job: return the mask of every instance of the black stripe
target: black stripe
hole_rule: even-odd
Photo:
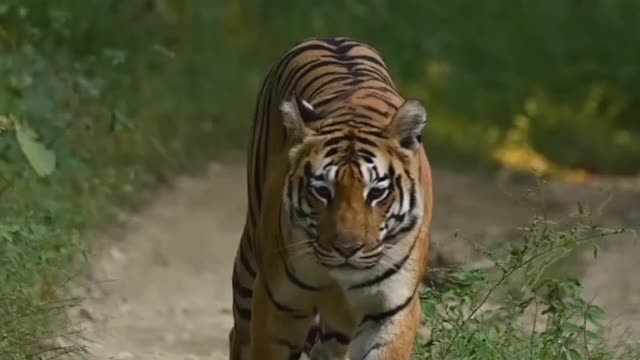
[[[301,311],[281,303],[276,300],[273,294],[265,282],[264,287],[265,291],[269,299],[278,311],[285,312],[291,314],[295,318],[300,318],[298,319],[307,318],[310,317]]]
[[[309,354],[309,352],[318,341],[320,337],[321,331],[320,327],[319,326],[315,321],[314,323],[308,330],[305,342],[305,353]]]
[[[258,129],[257,133],[254,133],[255,145],[255,149],[253,153],[253,163],[252,163],[254,175],[254,188],[256,199],[257,212],[259,212],[261,208],[262,194],[262,162],[263,142],[266,134],[264,134],[267,122],[267,115],[264,114],[264,108],[258,115]]]
[[[365,148],[359,148],[358,151],[361,155],[366,156],[371,158],[375,158],[376,156],[373,152]]]
[[[347,74],[347,75],[341,75],[333,77],[322,83],[309,95],[309,98],[312,99],[316,97],[318,95],[324,90],[326,90],[328,86],[332,85],[338,82],[345,81],[352,79],[352,76]],[[322,105],[316,104],[313,106],[320,106]],[[346,74],[347,73],[340,73],[342,74]]]
[[[258,210],[260,206],[262,194],[261,184],[260,153],[255,153],[261,146],[264,135],[264,129],[266,125],[264,110],[264,101],[265,91],[271,92],[269,86],[271,82],[271,77],[275,68],[272,67],[265,78],[257,98],[256,106],[252,128],[252,139],[249,157],[251,169],[253,172],[253,187],[258,205],[258,209],[252,206],[251,209],[252,213]],[[255,213],[252,217],[257,217]]]
[[[335,47],[344,46],[342,45],[346,42],[354,41],[353,40],[347,37],[328,37],[326,38],[319,38],[318,41],[321,41]]]
[[[375,142],[365,137],[364,137],[356,135],[354,136],[354,140],[363,144],[370,145],[368,146],[376,147],[377,145]]]
[[[386,132],[386,128],[379,125],[378,123],[374,122],[369,114],[359,113],[354,113],[351,118],[352,122],[363,127],[364,129],[374,130],[382,132]]]
[[[352,116],[355,114],[352,108],[349,106],[345,104],[339,104],[339,106],[327,112],[326,114],[334,119],[337,118],[348,115],[348,116]]]
[[[378,72],[374,71],[371,67],[366,64],[359,64],[352,73],[354,76],[362,80],[372,81],[376,81],[381,83],[386,86],[387,84],[384,78],[382,78]]]
[[[252,313],[251,309],[249,309],[243,308],[234,301],[233,304],[234,309],[237,315],[242,319],[247,321],[251,321],[252,317]]]
[[[329,76],[333,77],[340,77],[346,73],[339,71],[327,71],[312,78],[307,81],[301,89],[299,94],[304,97],[307,90],[318,81],[324,78]],[[319,89],[323,88],[324,84],[319,85],[317,89],[313,91],[315,92]],[[335,78],[331,78],[328,82],[335,81]],[[307,100],[309,100],[313,97],[310,95]]]
[[[345,55],[353,49],[357,47],[360,47],[360,44],[356,42],[354,42],[347,44],[343,44],[338,47],[335,49],[335,53],[338,55]]]
[[[367,86],[363,86],[358,89],[359,90],[373,90],[378,91],[384,93],[390,93],[396,96],[400,97],[400,96],[394,88],[389,86],[376,86],[371,85]]]
[[[234,266],[232,277],[232,287],[234,291],[234,294],[244,299],[251,298],[252,294],[252,289],[243,286],[240,282],[238,278],[236,266]]]
[[[296,277],[291,271],[286,260],[283,255],[281,257],[285,270],[287,276],[290,281],[299,287],[303,289],[311,291],[316,291],[320,288],[305,283]],[[281,218],[282,212],[282,203],[278,213],[278,234],[282,234],[281,224],[282,224]],[[305,172],[306,170],[306,164],[305,166]],[[311,164],[307,163],[309,166]]]
[[[289,280],[298,287],[309,291],[316,291],[320,290],[320,288],[316,286],[310,285],[304,282],[295,276],[291,271],[285,259],[283,257],[282,259],[285,270],[286,275]]]
[[[417,201],[416,191],[415,182],[412,182],[410,192],[410,200],[409,209],[411,209],[415,208]]]
[[[387,134],[378,130],[360,129],[360,133],[379,138],[379,139],[384,140],[388,139],[388,138]]]
[[[368,105],[363,105],[360,107],[368,111],[376,114],[383,117],[388,117],[389,115],[389,113],[387,112],[372,106]]]
[[[368,72],[372,74],[377,78],[384,83],[389,86],[393,86],[392,79],[391,81],[390,77],[387,72],[380,69],[381,68],[373,67],[370,66],[359,70],[363,70]]]
[[[366,360],[369,355],[373,352],[382,348],[388,344],[388,342],[384,341],[386,342],[377,342],[372,346],[367,351],[362,358],[364,360]]]
[[[370,55],[351,55],[350,58],[354,60],[360,60],[366,62],[372,63],[386,70],[386,68],[385,64],[375,57]]]
[[[330,135],[337,132],[344,130],[344,126],[339,126],[344,124],[341,124],[337,126],[333,127],[335,126],[326,127],[316,133],[319,135],[324,135],[322,136]]]
[[[328,147],[332,146],[337,145],[341,142],[342,142],[348,139],[348,137],[346,136],[341,136],[339,137],[335,137],[328,140],[324,142],[323,146]]]
[[[418,288],[416,288],[409,297],[400,304],[395,307],[383,312],[371,314],[364,315],[361,326],[364,322],[371,321],[378,322],[383,321],[397,314],[408,306],[414,299]]]
[[[340,147],[338,146],[335,146],[328,148],[325,153],[324,157],[327,158],[331,157],[335,155],[340,151]]]
[[[295,79],[297,74],[299,74],[302,70],[307,68],[317,63],[321,63],[321,59],[312,59],[297,66],[290,70],[282,83],[278,84],[282,95],[285,96],[289,96],[289,88],[292,83],[295,83],[294,79]]]
[[[398,106],[392,103],[384,96],[376,92],[373,91],[366,94],[368,96],[374,97],[379,100],[383,101],[385,104],[391,108],[396,111],[398,110]]]
[[[346,83],[342,85],[348,87],[353,87],[357,85],[359,85],[364,82],[365,79],[362,79],[355,77],[353,79]]]
[[[380,67],[372,66],[371,64],[363,63],[362,68],[358,69],[358,71],[365,71],[373,75],[377,79],[389,86],[393,86],[393,83],[391,82],[391,78],[385,67]],[[374,59],[368,55],[360,55],[364,58],[369,58]],[[366,61],[368,59],[362,59]]]
[[[346,90],[342,90],[336,92],[330,96],[322,100],[315,103],[314,106],[319,107],[321,107],[328,104],[333,101],[337,98],[341,96],[348,91]]]
[[[246,237],[245,241],[244,239],[243,241],[241,237],[241,242],[244,241],[248,248],[250,253],[253,254],[254,252],[254,245],[253,241],[252,230],[256,228],[254,227],[253,227],[245,222],[245,226],[243,232],[243,237]]]
[[[388,233],[383,240],[383,242],[387,242],[392,239],[397,237],[402,234],[408,232],[414,228],[417,224],[418,220],[416,216],[410,216],[409,221],[406,225],[399,228],[397,228],[397,230],[391,234]],[[404,216],[406,214],[403,214],[403,218]]]
[[[347,345],[350,343],[351,339],[346,335],[336,331],[326,331],[328,332],[323,332],[320,337],[320,341],[324,343],[329,341],[334,340],[340,344],[343,345]]]
[[[412,254],[419,237],[420,236],[416,236],[411,245],[406,255],[391,267],[381,274],[373,278],[363,282],[353,285],[348,288],[351,290],[355,290],[363,288],[377,284],[387,279],[401,270]]]
[[[352,73],[353,74],[355,79],[357,79],[359,83],[370,82],[376,82],[380,83],[384,85],[389,85],[382,79],[380,79],[378,75],[374,73],[367,71],[363,69],[359,69]]]
[[[315,70],[322,67],[326,67],[335,66],[340,67],[344,65],[344,63],[338,61],[326,60],[318,60],[316,59],[296,69],[292,73],[291,77],[283,86],[285,93],[289,92],[290,88],[295,87],[300,79],[302,79],[310,73]]]
[[[255,208],[252,205],[251,207],[247,212],[248,220],[248,224],[245,224],[244,232],[248,232],[249,229],[258,227],[257,226],[256,220],[256,216],[254,213]],[[251,204],[253,202],[250,202],[250,206]],[[251,193],[250,191],[249,194]]]
[[[277,77],[276,84],[281,84],[282,77],[286,71],[285,71],[290,63],[296,58],[300,55],[307,51],[320,50],[331,52],[334,50],[324,44],[310,43],[308,44],[302,45],[291,50],[280,60],[278,64]]]
[[[239,249],[240,255],[240,259],[241,263],[245,269],[246,272],[253,278],[255,278],[256,274],[256,272],[250,264],[249,260],[246,255],[245,253],[244,246],[241,245]]]
[[[400,174],[399,173],[396,177],[394,182],[396,186],[397,192],[398,190],[399,206],[399,210],[401,211],[403,207],[404,203],[404,190],[402,184],[402,179]]]
[[[320,128],[317,132],[320,135],[325,135],[344,130],[344,128],[355,125],[360,127],[356,130],[361,134],[374,136],[384,140],[389,138],[381,129],[371,122],[372,119],[361,114],[346,113],[340,116],[348,116],[351,118],[345,119],[334,118],[336,120]]]
[[[263,111],[263,123],[266,129],[267,130],[262,129],[259,135],[263,139],[261,151],[259,155],[260,161],[260,177],[259,175],[260,182],[257,188],[258,192],[258,210],[261,211],[262,209],[262,189],[264,177],[264,172],[266,171],[266,167],[268,160],[269,155],[268,153],[270,137],[268,126],[270,125],[268,123],[271,116],[271,106],[273,91],[269,91],[267,96],[266,103],[266,107]]]
[[[297,211],[302,211],[300,208],[302,207],[303,197],[305,190],[305,181],[304,177],[300,177],[298,180],[298,185],[297,200],[295,204],[296,210]]]
[[[287,186],[286,195],[287,193],[287,198],[290,204],[292,204],[294,199],[293,189],[294,185],[292,182],[292,178],[293,176],[292,175],[288,177],[286,185]]]

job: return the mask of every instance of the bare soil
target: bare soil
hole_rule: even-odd
[[[227,335],[232,323],[230,278],[234,254],[244,219],[246,189],[244,164],[212,164],[205,176],[178,178],[170,187],[159,192],[155,200],[139,212],[122,214],[122,221],[98,241],[91,259],[90,284],[82,290],[87,299],[79,308],[72,309],[71,317],[83,329],[82,342],[87,345],[93,359],[187,360],[208,359],[227,359]],[[596,186],[545,183],[540,191],[529,191],[537,186],[531,181],[508,175],[470,175],[434,168],[435,209],[432,236],[432,266],[483,264],[471,244],[507,241],[517,236],[517,227],[523,225],[533,215],[545,209],[553,216],[570,216],[579,200],[592,209],[601,225],[640,228],[640,187],[637,182],[621,188],[618,181]],[[640,340],[640,268],[636,259],[640,257],[640,242],[631,230],[604,244],[596,260],[589,251],[574,258],[566,270],[579,277],[597,303],[604,307],[619,331],[628,327],[632,338]]]

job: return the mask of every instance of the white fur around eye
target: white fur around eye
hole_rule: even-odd
[[[304,106],[308,109],[313,111],[314,110],[315,110],[313,106],[305,100],[303,98],[301,101]]]

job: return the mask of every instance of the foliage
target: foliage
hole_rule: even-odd
[[[24,3],[40,4],[38,13],[53,11],[76,15],[55,17],[65,19],[65,30],[50,43],[64,46],[77,56],[105,52],[122,64],[117,73],[100,68],[101,74],[115,82],[116,99],[132,117],[143,114],[146,122],[155,117],[155,126],[175,129],[170,123],[178,121],[191,130],[205,123],[217,130],[206,133],[221,144],[244,147],[257,89],[269,66],[292,44],[310,36],[346,35],[369,42],[381,51],[404,95],[424,100],[430,113],[426,141],[434,162],[450,165],[503,164],[492,156],[494,149],[501,147],[520,116],[529,118],[530,135],[527,141],[536,156],[541,156],[557,166],[578,168],[593,172],[636,174],[640,160],[640,127],[635,119],[640,107],[640,48],[626,45],[640,42],[640,3],[633,0],[508,2],[501,0],[479,3],[457,0],[444,4],[434,1],[339,1],[283,3],[252,0],[194,1],[148,0],[135,1],[115,0],[64,1],[55,6],[28,0]],[[52,24],[41,15],[36,17],[45,28]]]
[[[56,171],[69,171],[76,159],[70,155],[68,144],[57,142],[73,124],[75,107],[78,102],[91,95],[82,85],[89,84],[80,69],[69,68],[61,69],[34,46],[44,38],[29,20],[29,9],[16,2],[0,2],[0,149],[0,359],[51,358],[72,353],[82,353],[82,347],[57,346],[53,340],[70,332],[63,312],[77,301],[68,297],[63,286],[77,270],[74,259],[86,248],[80,240],[79,232],[82,222],[88,218],[77,206],[81,202],[68,196],[77,184]]]
[[[475,270],[471,271],[453,270],[448,272],[449,286],[442,289],[426,289],[422,295],[422,307],[430,334],[419,340],[413,359],[512,359],[517,358],[538,359],[640,359],[640,351],[621,341],[614,346],[606,341],[603,310],[584,297],[580,283],[576,279],[548,278],[544,276],[547,269],[576,249],[592,245],[597,256],[598,241],[615,234],[621,233],[623,229],[609,229],[582,222],[563,227],[542,218],[536,218],[527,226],[523,228],[523,239],[493,251],[485,250],[485,254],[492,260],[497,270],[495,274]]]

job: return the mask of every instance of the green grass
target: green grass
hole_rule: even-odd
[[[52,357],[64,351],[82,352],[75,348],[54,349],[47,340],[69,331],[63,310],[75,301],[65,293],[65,284],[83,269],[82,254],[91,248],[85,231],[110,222],[112,205],[138,205],[144,194],[174,174],[198,169],[208,160],[244,151],[257,89],[269,66],[291,45],[309,36],[346,35],[369,42],[381,50],[402,92],[425,101],[430,115],[426,138],[432,163],[469,169],[497,165],[490,154],[508,139],[519,119],[528,118],[529,128],[523,142],[559,165],[611,173],[635,173],[640,162],[640,126],[636,119],[640,102],[640,48],[628,45],[640,41],[640,3],[633,0],[614,0],[578,3],[569,0],[513,3],[495,0],[474,4],[460,0],[447,3],[428,1],[269,2],[246,0],[203,1],[71,0],[0,0],[0,359]]]

